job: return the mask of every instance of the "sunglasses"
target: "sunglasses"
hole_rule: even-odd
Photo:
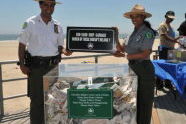
[[[45,7],[54,8],[55,7],[55,3],[43,3],[42,5]]]

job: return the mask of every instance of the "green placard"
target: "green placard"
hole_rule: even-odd
[[[91,119],[109,119],[113,118],[113,91],[109,89],[72,89],[68,89],[68,93],[67,91],[68,97],[68,117],[70,118]]]
[[[181,58],[181,52],[179,51],[177,51],[176,56],[177,58]]]

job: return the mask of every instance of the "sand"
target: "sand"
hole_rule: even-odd
[[[16,41],[0,41],[0,61],[7,61],[14,60],[18,60],[17,52],[18,50],[18,41],[14,40]],[[79,52],[75,52],[71,55],[74,56],[78,56],[91,55],[98,54],[96,53],[89,53]],[[153,46],[153,50],[157,50],[157,48],[159,44],[159,40],[157,39],[156,39]],[[111,60],[105,62],[106,63],[110,62],[112,63],[113,60],[114,61],[116,58],[116,60],[120,60],[121,59],[121,62],[123,59],[124,58],[120,59],[122,58],[118,58],[114,57],[114,59],[112,59],[112,61],[110,61]],[[76,62],[80,62],[78,61],[73,61],[74,63]],[[105,60],[107,60],[106,58]],[[124,60],[126,60],[125,58]]]
[[[19,60],[18,59],[17,53],[18,49],[18,42],[16,41],[0,41],[0,62],[5,61]],[[23,98],[18,98],[11,100],[5,100],[4,104],[5,110],[5,115],[6,115],[23,111],[28,110],[29,104],[29,98],[25,97],[21,97]],[[4,97],[12,96],[14,95],[26,93],[27,88],[26,81],[27,80],[22,80],[24,81],[19,81],[7,82],[3,83],[3,93]],[[26,77],[26,76],[22,74],[19,68],[20,67],[15,64],[10,64],[6,65],[3,65],[2,68],[2,74],[3,80],[15,78]],[[123,63],[127,63],[127,62],[126,58],[118,58],[111,56],[107,57],[102,57],[98,59],[99,63],[106,64],[112,64]],[[94,59],[92,58],[87,58],[83,59],[65,60],[61,63],[81,63],[84,61],[94,62]],[[72,56],[79,56],[90,55],[99,54],[97,53],[88,53],[78,52],[74,52]],[[153,47],[153,50],[157,50],[158,44],[159,44],[159,40],[155,40]]]

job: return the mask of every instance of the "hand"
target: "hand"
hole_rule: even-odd
[[[185,48],[184,44],[179,43],[180,47],[181,47],[185,49],[186,47]]]
[[[28,75],[30,73],[30,69],[24,65],[20,65],[20,68],[23,74]]]
[[[179,42],[176,42],[181,46],[182,46],[184,45]]]
[[[120,45],[119,41],[118,44],[116,46],[116,50],[119,52],[124,52],[124,51],[125,46],[124,45]]]
[[[178,39],[185,37],[183,36],[179,36]]]
[[[67,56],[68,56],[72,55],[72,51],[65,49],[63,49],[62,53]]]
[[[111,27],[117,31],[117,34],[119,32],[119,28],[117,27]]]
[[[117,52],[113,53],[113,56],[118,57],[125,57],[125,53],[119,51],[115,51]]]
[[[177,36],[179,37],[175,38],[176,41],[180,39],[181,38],[185,37],[183,36]]]
[[[130,56],[129,54],[125,57],[129,60],[130,60]]]

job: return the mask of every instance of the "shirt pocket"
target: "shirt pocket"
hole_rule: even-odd
[[[31,42],[30,45],[31,43],[33,47],[38,48],[39,48],[44,45],[43,42],[44,41],[45,41],[44,33],[39,31],[40,30],[34,29],[33,29]]]
[[[57,39],[59,35],[59,33],[51,32],[51,36],[52,34],[51,39],[52,40],[57,41]]]
[[[143,35],[137,35],[133,40],[131,44],[131,46],[137,49],[141,49],[140,48],[142,45],[143,39]]]
[[[52,44],[55,45],[57,44],[58,35],[60,34],[54,32],[54,30],[51,30],[48,34],[48,40],[51,44],[52,46]]]

